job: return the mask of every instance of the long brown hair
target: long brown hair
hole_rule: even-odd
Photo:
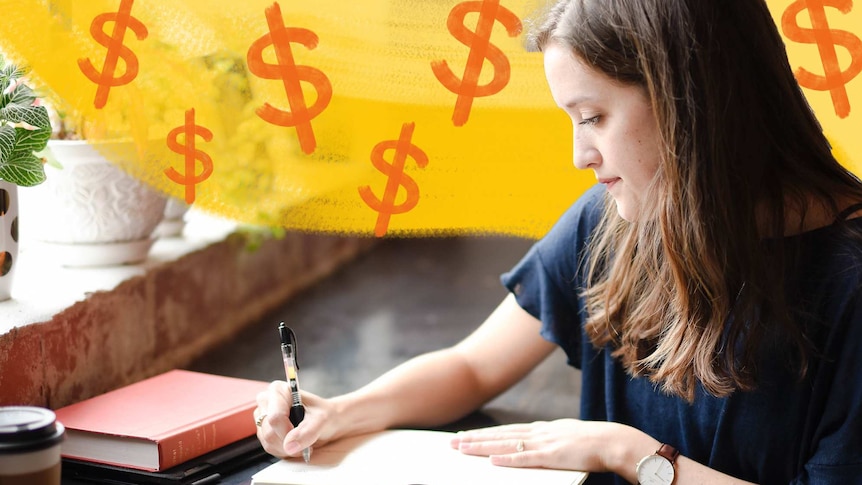
[[[631,223],[621,219],[610,201],[592,242],[589,288],[584,291],[589,313],[585,328],[595,346],[614,345],[614,353],[632,375],[646,375],[668,392],[693,400],[698,383],[715,396],[755,388],[757,356],[768,338],[785,337],[789,353],[804,375],[810,350],[785,294],[784,278],[791,270],[794,250],[783,241],[788,209],[803,218],[815,199],[825,213],[837,214],[842,198],[862,199],[862,184],[833,158],[828,142],[792,74],[781,37],[763,0],[566,0],[552,6],[528,36],[529,46],[538,51],[550,40],[570,46],[578,57],[614,81],[641,87],[650,100],[659,129],[663,151],[659,169],[641,217]]]

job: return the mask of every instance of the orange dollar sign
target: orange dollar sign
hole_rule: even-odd
[[[308,155],[316,149],[316,142],[310,121],[321,113],[328,105],[332,96],[332,87],[326,75],[319,70],[308,66],[296,66],[291,48],[291,42],[297,42],[312,50],[318,45],[318,36],[308,29],[285,27],[278,2],[265,9],[269,32],[252,43],[247,54],[247,61],[250,72],[263,79],[282,79],[290,108],[290,112],[283,111],[267,103],[256,110],[258,116],[270,123],[280,126],[295,126],[302,151]],[[317,92],[317,99],[311,107],[306,106],[300,82],[305,81],[311,83]],[[274,47],[277,64],[264,63],[262,50],[270,45]]]
[[[428,157],[421,149],[411,143],[411,139],[416,123],[405,123],[402,127],[399,139],[383,141],[374,146],[371,153],[371,161],[376,168],[388,176],[383,198],[378,200],[369,186],[359,187],[360,196],[371,209],[378,212],[378,216],[375,228],[375,235],[380,238],[387,232],[390,219],[392,214],[400,214],[411,210],[417,205],[419,198],[419,188],[415,181],[403,172],[407,156],[411,156],[420,168],[424,168],[428,162]],[[399,188],[402,184],[406,191],[406,199],[401,205],[395,205],[395,201]],[[384,152],[391,149],[395,150],[394,159],[390,166],[383,156]]]
[[[107,53],[101,74],[88,58],[78,59],[78,64],[83,74],[98,86],[94,102],[94,106],[98,109],[104,108],[111,87],[128,84],[136,77],[139,67],[136,55],[122,43],[127,28],[132,30],[139,40],[144,40],[148,34],[147,29],[143,23],[130,15],[133,0],[122,0],[118,12],[110,12],[97,15],[93,20],[90,27],[91,34],[96,41],[107,48]],[[115,77],[115,72],[119,56],[123,58],[126,68],[125,72],[119,77]],[[104,24],[110,21],[115,23],[110,37],[104,31]]]
[[[185,123],[169,132],[166,139],[167,146],[173,151],[185,156],[185,173],[181,174],[172,167],[165,170],[167,177],[178,184],[185,186],[185,202],[191,205],[195,199],[195,186],[208,178],[213,170],[212,159],[204,152],[195,148],[195,138],[197,134],[207,142],[212,141],[213,133],[205,127],[195,124],[195,109],[190,109],[185,112]],[[196,176],[196,160],[200,160],[203,166],[202,172]],[[179,143],[178,138],[180,134],[184,135],[183,145]]]
[[[467,122],[474,97],[489,96],[497,93],[506,86],[510,78],[511,67],[506,55],[497,47],[489,42],[495,21],[499,20],[507,30],[510,37],[517,36],[521,31],[522,25],[518,17],[508,9],[499,5],[499,0],[465,1],[452,8],[447,21],[448,30],[457,39],[470,48],[463,79],[458,79],[448,66],[445,60],[431,62],[432,70],[437,79],[449,90],[458,95],[452,119],[455,126],[462,126]],[[494,76],[487,85],[478,86],[479,77],[486,57],[494,67]],[[476,32],[469,30],[464,24],[465,16],[469,13],[479,11],[479,17]]]
[[[784,34],[793,41],[803,43],[816,43],[820,54],[825,76],[817,75],[801,67],[796,70],[795,75],[800,85],[811,89],[830,92],[836,115],[841,118],[846,118],[850,112],[850,105],[845,85],[862,71],[862,41],[850,32],[830,29],[825,10],[825,6],[834,7],[846,15],[852,8],[852,0],[797,0],[784,11],[781,24]],[[836,45],[841,45],[849,51],[851,63],[847,69],[842,71],[835,48]],[[797,17],[804,9],[808,10],[812,28],[801,28],[797,22]]]

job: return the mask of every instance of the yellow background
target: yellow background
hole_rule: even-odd
[[[140,72],[130,84],[111,88],[104,110],[93,108],[96,86],[78,69],[78,59],[89,58],[100,71],[107,51],[90,36],[90,25],[97,14],[118,11],[118,0],[0,1],[3,13],[0,44],[11,59],[33,68],[33,82],[51,100],[85,116],[99,128],[88,136],[94,140],[131,136],[138,144],[138,157],[106,154],[130,173],[163,192],[182,199],[186,189],[165,177],[166,167],[184,172],[184,157],[167,149],[165,138],[170,130],[183,124],[185,110],[195,108],[196,122],[214,132],[211,143],[196,138],[196,146],[213,159],[213,175],[196,186],[195,207],[244,222],[320,232],[372,235],[378,215],[359,196],[358,187],[368,184],[380,199],[388,178],[371,165],[370,152],[379,141],[397,140],[403,123],[416,123],[412,142],[427,154],[430,163],[422,170],[408,157],[405,171],[420,187],[419,203],[412,211],[391,216],[387,236],[499,233],[539,238],[570,203],[595,181],[591,172],[580,172],[571,165],[571,126],[566,116],[553,105],[545,82],[540,54],[525,52],[521,36],[511,38],[497,22],[490,41],[503,50],[511,64],[511,81],[496,95],[475,98],[466,125],[456,128],[451,121],[456,97],[435,78],[430,62],[443,60],[461,78],[470,49],[452,36],[446,26],[449,13],[460,0],[279,1],[285,25],[313,30],[320,39],[315,49],[292,43],[294,61],[323,71],[332,85],[333,97],[326,109],[310,122],[318,145],[310,156],[300,151],[295,128],[270,125],[253,112],[265,102],[289,109],[282,81],[261,79],[248,72],[230,75],[207,67],[201,59],[215,56],[244,64],[250,44],[268,32],[264,11],[273,1],[197,0],[193,1],[135,0],[130,14],[144,23],[150,34],[142,41],[128,31],[123,42],[137,57]],[[804,89],[843,163],[860,174],[862,103],[862,75],[846,83],[851,112],[844,120],[836,116],[829,93]],[[817,45],[785,41],[792,66],[823,73]],[[862,36],[862,6],[845,13],[829,7],[826,12],[830,27]],[[501,0],[526,26],[538,3],[534,0]],[[768,1],[777,23],[792,0]],[[836,46],[842,69],[850,65],[851,52]],[[486,84],[494,74],[491,63],[485,62],[479,84]],[[314,87],[303,82],[306,104],[311,105],[316,95]],[[464,23],[473,30],[479,14],[468,15]],[[264,50],[264,61],[276,61],[271,47]],[[125,70],[124,60],[118,61],[117,76]],[[798,22],[810,22],[804,10]],[[110,35],[112,21],[104,27]]]

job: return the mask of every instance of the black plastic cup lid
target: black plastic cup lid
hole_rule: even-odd
[[[52,410],[31,406],[6,406],[0,408],[0,454],[6,454],[28,452],[48,448],[62,441],[64,433],[64,428],[62,424],[56,421],[56,416]]]

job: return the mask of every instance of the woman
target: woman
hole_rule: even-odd
[[[260,397],[256,418],[266,414],[258,435],[268,452],[279,456],[296,455],[305,447],[352,434],[398,426],[434,426],[456,420],[518,382],[559,344],[584,377],[580,419],[503,426],[461,433],[452,444],[467,454],[488,455],[495,464],[590,470],[589,483],[857,483],[862,470],[862,308],[862,183],[836,161],[790,70],[783,45],[766,5],[760,0],[567,0],[555,4],[529,38],[534,48],[543,52],[547,79],[555,102],[573,118],[574,165],[594,171],[599,184],[587,192],[502,280],[512,292],[474,333],[454,347],[414,358],[355,392],[329,399],[307,394],[308,416],[295,430],[288,422],[285,383],[277,382]]]

